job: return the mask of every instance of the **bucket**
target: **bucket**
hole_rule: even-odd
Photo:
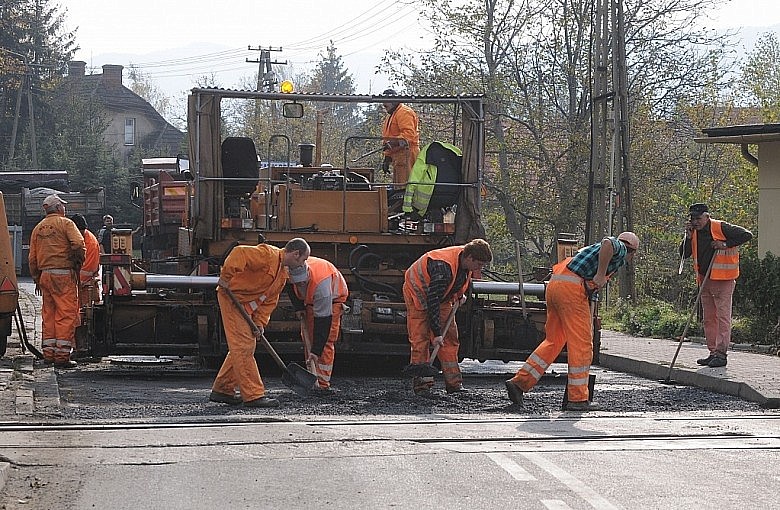
[[[302,166],[307,167],[311,167],[313,162],[313,152],[316,144],[298,144],[299,154],[299,162]]]

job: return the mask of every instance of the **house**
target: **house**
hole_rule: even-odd
[[[129,162],[132,154],[140,151],[142,155],[148,156],[153,155],[162,157],[175,156],[182,151],[182,145],[185,134],[169,123],[144,99],[122,84],[123,65],[106,64],[102,66],[103,74],[85,75],[86,63],[82,61],[71,61],[68,65],[68,85],[79,94],[85,97],[97,98],[103,104],[109,123],[104,135],[106,143],[115,150],[125,164]]]

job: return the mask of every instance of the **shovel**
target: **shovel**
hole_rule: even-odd
[[[316,363],[308,359],[308,354],[311,354],[312,343],[306,323],[305,317],[301,317],[300,322],[301,331],[305,348],[305,353],[307,357],[306,363],[308,371],[316,375],[317,374]],[[316,379],[315,382],[316,385]]]
[[[417,363],[411,364],[405,367],[401,372],[405,375],[416,377],[430,377],[439,374],[439,370],[433,364],[438,354],[440,346],[436,345],[432,351],[428,363]],[[447,318],[443,331],[442,336],[446,335],[449,328],[454,321],[456,312],[459,306],[459,300],[454,303],[454,304]]]
[[[307,395],[317,381],[317,376],[311,373],[299,365],[292,363],[285,365],[283,360],[279,356],[245,310],[243,306],[229,288],[222,287],[246,321],[255,335],[261,342],[266,350],[272,357],[277,364],[283,371],[282,378],[282,382],[297,394],[303,396]]]

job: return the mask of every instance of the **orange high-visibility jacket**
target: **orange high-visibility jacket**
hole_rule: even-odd
[[[712,262],[712,267],[709,278],[712,280],[733,280],[739,277],[739,248],[735,246],[722,250],[716,250]],[[710,226],[713,240],[722,241],[727,241],[722,230],[721,221],[710,219]],[[697,231],[693,230],[691,241],[692,256],[694,267],[694,271],[697,276],[697,281],[700,277],[697,253]]]
[[[314,306],[314,317],[331,316],[333,303],[345,303],[349,294],[346,281],[341,273],[331,262],[317,257],[309,256],[306,261],[309,269],[308,283],[305,296],[300,295],[298,286],[293,286],[296,296],[303,301],[305,305]]]
[[[453,279],[449,284],[443,296],[455,295],[459,297],[464,294],[470,285],[471,277],[471,272],[469,272],[461,289],[453,289],[453,287],[459,264],[459,258],[463,250],[463,246],[454,246],[430,251],[421,257],[406,270],[405,277],[405,284],[408,284],[412,292],[412,298],[416,308],[420,310],[427,310],[427,300],[428,286],[430,282],[430,276],[428,273],[427,264],[430,259],[443,261],[450,265],[452,269]]]
[[[382,136],[385,142],[391,142],[396,141],[401,138],[407,141],[411,149],[415,154],[419,152],[419,123],[417,114],[413,109],[402,103],[400,103],[388,117],[383,125]],[[402,152],[404,149],[399,147],[395,147],[384,151],[384,155],[389,156]]]
[[[83,235],[86,249],[86,255],[81,268],[80,279],[82,282],[91,281],[97,275],[99,268],[100,246],[96,237],[90,230],[85,230]]]
[[[85,247],[84,238],[72,220],[58,213],[50,213],[36,225],[31,234],[28,259],[30,274],[36,283],[43,269],[74,269],[84,261],[85,255]]]
[[[254,246],[239,245],[233,248],[223,264],[220,274],[220,279],[226,282],[231,290],[242,304],[249,304],[252,311],[259,315],[260,324],[265,327],[270,319],[270,315],[277,305],[280,293],[283,289],[289,274],[283,263],[284,249],[265,244]],[[222,292],[220,287],[217,292]]]

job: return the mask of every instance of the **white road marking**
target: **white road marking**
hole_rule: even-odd
[[[600,510],[616,510],[619,508],[597,493],[587,485],[553,463],[549,461],[539,454],[530,452],[518,452],[522,455],[547,472],[568,487],[579,497],[585,500],[593,507]]]
[[[539,500],[548,510],[571,510],[571,508],[564,502],[560,500]]]
[[[515,462],[503,454],[497,453],[487,453],[486,455],[500,467],[508,473],[515,479],[519,481],[534,481],[536,478]]]

